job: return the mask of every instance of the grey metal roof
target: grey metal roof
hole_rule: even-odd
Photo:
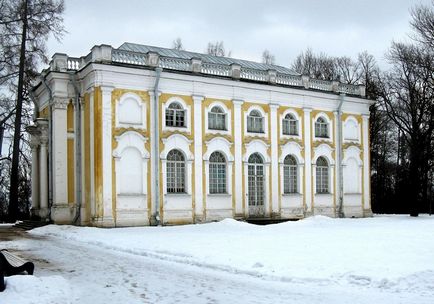
[[[268,70],[273,69],[280,73],[292,75],[300,75],[300,74],[288,68],[282,66],[260,63],[251,61],[225,57],[216,56],[212,55],[172,49],[138,44],[133,43],[125,42],[117,49],[122,50],[131,51],[139,53],[156,52],[161,56],[168,57],[185,59],[189,60],[193,58],[198,58],[202,60],[202,62],[220,64],[228,65],[233,64],[237,64],[241,66],[241,67],[259,70]]]

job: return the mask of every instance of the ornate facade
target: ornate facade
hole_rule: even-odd
[[[32,210],[35,215],[51,219],[56,223],[77,223],[107,227],[118,226],[195,223],[230,218],[301,218],[316,214],[332,216],[360,217],[371,216],[369,154],[369,106],[373,103],[364,98],[364,87],[311,79],[279,66],[261,64],[248,61],[125,43],[118,50],[106,45],[95,46],[87,56],[73,59],[64,54],[55,54],[41,81],[34,89],[38,117],[28,131],[31,135],[33,169],[32,174]]]

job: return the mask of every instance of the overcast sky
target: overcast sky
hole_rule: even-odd
[[[56,52],[66,53],[71,56],[85,56],[93,45],[108,44],[116,48],[124,42],[131,42],[166,47],[171,47],[173,39],[180,37],[186,49],[191,51],[204,52],[209,41],[223,41],[226,49],[232,51],[232,57],[257,61],[261,60],[262,50],[267,49],[275,56],[277,64],[288,66],[299,53],[310,47],[316,52],[324,52],[330,55],[355,57],[360,51],[366,50],[375,56],[380,64],[384,65],[384,54],[392,40],[406,40],[409,32],[410,8],[419,3],[430,4],[431,0],[257,0],[220,0],[216,1],[170,0],[66,0],[65,25],[68,32],[60,43],[53,39],[49,39],[48,46],[50,55]]]

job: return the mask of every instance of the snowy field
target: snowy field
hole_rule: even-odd
[[[0,296],[0,303],[176,303],[346,303],[434,303],[434,217],[382,216],[364,219],[334,219],[318,216],[300,221],[264,226],[257,226],[228,219],[217,223],[168,227],[151,227],[104,229],[95,228],[52,225],[32,230],[26,238],[2,243],[2,247],[24,252],[31,252],[29,258],[36,259],[36,277],[23,276],[7,278],[8,289]],[[33,302],[29,302],[26,297],[39,292],[41,298]],[[132,279],[134,289],[126,287]],[[53,285],[58,289],[53,292]]]

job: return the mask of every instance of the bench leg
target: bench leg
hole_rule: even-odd
[[[3,271],[1,269],[0,272],[0,292],[3,292],[5,290],[4,275]]]

